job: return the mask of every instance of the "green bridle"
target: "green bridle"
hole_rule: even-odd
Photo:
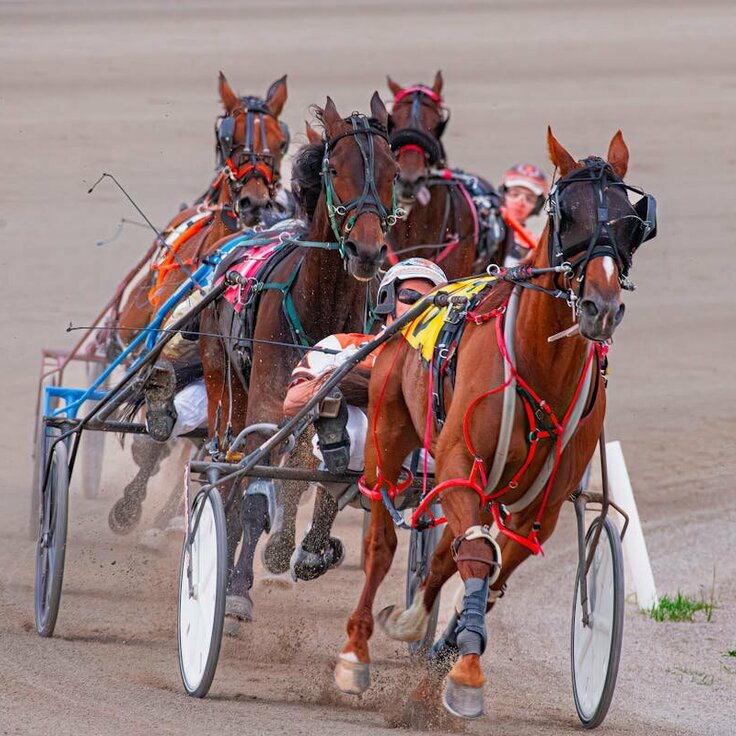
[[[348,119],[353,129],[345,132],[326,142],[321,171],[324,183],[327,209],[332,229],[336,239],[341,257],[346,259],[345,240],[360,216],[369,212],[376,214],[380,218],[382,230],[386,234],[398,219],[405,216],[405,211],[397,205],[395,181],[392,186],[392,201],[390,213],[379,198],[374,175],[375,153],[373,136],[380,136],[390,145],[388,134],[383,130],[373,126],[365,115],[353,114]],[[364,167],[364,183],[361,195],[343,204],[334,189],[329,161],[329,157],[338,141],[347,137],[354,137],[362,156]]]

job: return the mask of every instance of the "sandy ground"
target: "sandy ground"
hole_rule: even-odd
[[[238,91],[262,94],[272,80],[288,72],[290,95],[285,114],[298,142],[308,106],[332,94],[342,112],[365,108],[375,87],[385,94],[385,73],[406,84],[430,80],[441,66],[453,115],[445,141],[452,162],[497,180],[506,165],[519,160],[545,161],[544,134],[548,121],[574,154],[604,154],[612,134],[621,126],[632,151],[629,180],[658,195],[660,210],[659,237],[638,254],[633,276],[638,286],[613,346],[608,435],[623,442],[660,593],[709,596],[713,579],[716,608],[711,623],[654,623],[629,603],[618,688],[602,734],[732,734],[736,732],[736,630],[734,388],[736,291],[732,276],[736,159],[732,136],[736,104],[736,6],[729,0],[714,2],[442,2],[206,2],[109,2],[86,3],[78,2],[0,2],[0,190],[2,382],[0,561],[0,732],[4,734],[140,734],[144,733],[375,734],[412,725],[401,716],[407,692],[417,677],[402,649],[378,633],[373,641],[375,687],[359,700],[338,694],[330,670],[361,583],[357,552],[360,516],[348,511],[337,525],[350,550],[345,566],[314,583],[287,590],[256,588],[257,621],[237,640],[226,640],[211,694],[203,703],[186,698],[179,682],[175,645],[177,542],[163,555],[152,555],[106,529],[107,510],[131,474],[130,462],[109,437],[102,497],[92,502],[73,492],[64,595],[55,639],[42,641],[33,630],[33,547],[26,534],[35,379],[41,347],[71,345],[65,326],[89,321],[151,239],[132,225],[111,246],[95,247],[95,241],[111,236],[120,218],[136,216],[109,183],[88,197],[85,190],[103,170],[115,173],[156,223],[164,223],[179,205],[200,191],[211,173],[216,72],[223,68]],[[544,559],[533,559],[519,571],[490,623],[486,719],[467,725],[440,718],[433,728],[475,734],[566,734],[579,732],[569,683],[568,640],[575,557],[572,509],[567,509]],[[170,464],[151,490],[148,519],[179,474]],[[381,606],[403,596],[403,565],[397,564],[378,599]]]

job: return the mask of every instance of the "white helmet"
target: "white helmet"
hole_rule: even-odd
[[[400,282],[412,279],[420,279],[428,281],[438,287],[447,284],[447,279],[445,273],[436,263],[424,258],[409,258],[394,265],[385,273],[379,285],[375,313],[381,315],[395,315],[396,299],[396,286]]]

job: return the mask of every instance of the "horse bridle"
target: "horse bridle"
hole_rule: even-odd
[[[394,106],[411,95],[411,117],[409,127],[392,130],[390,141],[392,150],[398,155],[403,150],[418,150],[425,158],[429,166],[440,166],[445,158],[444,151],[440,139],[449,120],[450,112],[448,108],[444,107],[441,97],[431,88],[417,84],[400,91],[394,98]],[[421,106],[427,106],[440,113],[440,121],[431,133],[423,130],[420,116]]]
[[[269,150],[264,117],[271,117],[278,122],[285,140],[280,149],[280,156],[286,152],[290,139],[288,127],[273,114],[264,99],[253,96],[240,97],[240,106],[235,107],[229,114],[218,118],[215,126],[219,164],[229,182],[234,208],[237,208],[237,195],[248,180],[257,177],[263,179],[272,197],[280,178],[280,172],[276,165],[276,158]],[[234,147],[233,142],[236,120],[239,115],[246,115],[246,132],[244,144]],[[232,159],[233,152],[242,148],[244,154],[248,157],[248,161],[240,167],[236,166]],[[255,150],[255,122],[259,122],[261,153]]]
[[[379,217],[384,235],[405,212],[397,206],[395,182],[392,186],[392,202],[390,212],[383,204],[378,193],[374,174],[375,156],[374,137],[378,136],[391,145],[386,131],[378,127],[363,115],[353,114],[347,120],[351,125],[351,129],[326,140],[321,172],[323,179],[328,213],[332,229],[339,246],[341,257],[346,258],[345,241],[360,215],[372,213]],[[360,195],[343,204],[334,188],[329,158],[338,142],[349,137],[354,138],[362,157],[364,168],[364,179],[363,188]]]
[[[620,288],[632,290],[636,287],[627,279],[633,255],[640,245],[656,236],[656,199],[637,187],[627,185],[614,171],[611,164],[598,157],[590,157],[581,162],[584,166],[569,173],[553,184],[547,202],[549,222],[548,254],[550,266],[558,269],[565,265],[569,266],[567,278],[576,273],[579,284],[577,297],[581,297],[586,269],[594,258],[609,256],[618,264]],[[570,184],[588,182],[594,187],[596,202],[596,225],[591,235],[576,242],[565,243],[561,235],[562,215],[560,196]],[[632,213],[610,220],[606,196],[608,187],[615,187],[638,194],[641,198],[632,208]],[[623,243],[616,236],[613,225],[625,219],[635,219],[637,224],[628,243]]]

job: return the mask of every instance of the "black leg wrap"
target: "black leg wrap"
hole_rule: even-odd
[[[347,471],[350,457],[350,439],[347,431],[348,411],[347,405],[339,389],[335,388],[322,402],[320,409],[320,416],[314,423],[319,442],[319,446],[326,468],[332,473],[341,474]]]
[[[160,361],[153,366],[144,386],[144,392],[146,407],[146,424],[149,437],[159,442],[164,442],[169,439],[178,415],[174,405],[174,398],[176,387],[176,376],[173,366],[167,361]]]
[[[489,579],[469,578],[465,580],[465,595],[463,601],[463,610],[459,618],[457,629],[457,644],[461,655],[472,654],[480,655],[484,652],[487,638],[485,624],[485,617],[488,595]]]
[[[276,507],[276,493],[274,485],[272,481],[260,478],[256,478],[250,481],[245,493],[245,497],[256,496],[260,496],[266,500],[266,516],[264,528],[266,532],[270,532],[275,518],[277,514]]]
[[[258,541],[266,526],[268,515],[268,500],[263,494],[244,496],[241,503],[241,520],[243,528],[243,541],[240,556],[231,581],[231,586],[233,594],[242,595],[242,589],[249,590],[253,584],[253,563],[255,551]]]

